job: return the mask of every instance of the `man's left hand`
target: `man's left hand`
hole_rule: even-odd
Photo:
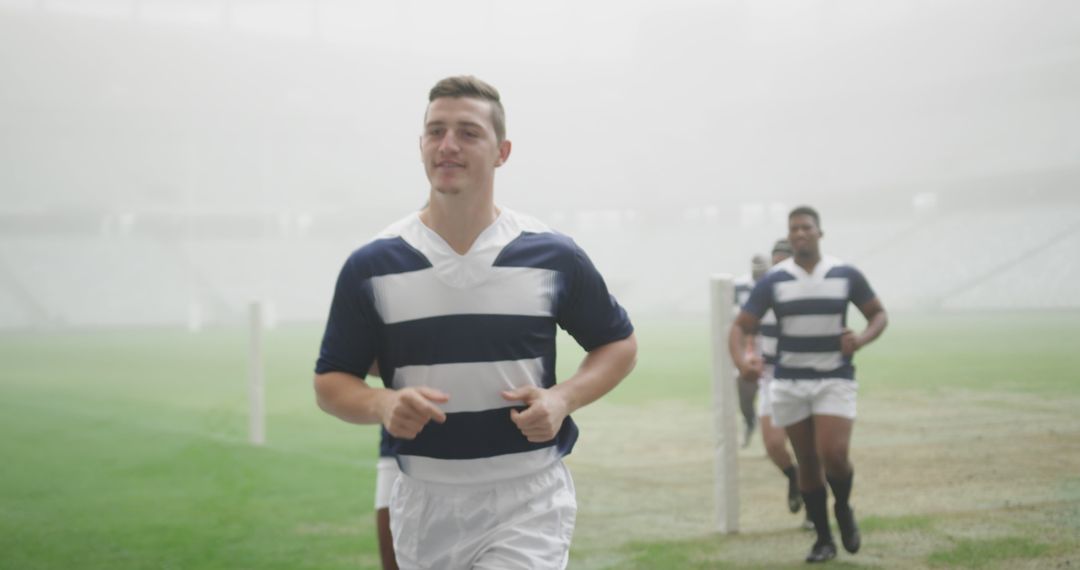
[[[521,401],[528,407],[523,412],[513,408],[510,412],[511,419],[530,442],[539,443],[550,441],[555,438],[569,412],[567,402],[556,393],[533,385],[529,385],[502,392],[503,398],[509,401]]]
[[[841,337],[841,352],[846,357],[852,356],[856,350],[858,350],[859,346],[857,337],[851,329],[845,328]]]

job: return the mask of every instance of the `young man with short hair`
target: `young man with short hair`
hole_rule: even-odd
[[[763,316],[771,307],[778,321],[777,359],[770,391],[774,424],[785,429],[797,457],[800,492],[818,537],[807,557],[807,562],[824,562],[837,556],[828,521],[826,480],[834,492],[834,509],[845,550],[855,554],[862,542],[849,500],[854,476],[848,453],[856,408],[856,384],[852,361],[853,353],[878,337],[888,324],[885,310],[863,275],[852,266],[821,254],[818,241],[824,236],[817,211],[804,205],[789,213],[789,240],[795,255],[776,266],[756,285],[731,329],[728,346],[740,373],[751,373],[753,365],[744,355],[745,339],[757,331]],[[858,336],[845,326],[848,302],[854,304],[867,319],[867,327]]]
[[[315,386],[320,408],[352,423],[383,423],[401,471],[390,497],[390,518],[397,561],[401,568],[565,568],[576,512],[575,488],[562,459],[573,447],[579,432],[568,414],[606,394],[630,372],[636,359],[636,342],[630,321],[585,253],[569,238],[533,219],[494,204],[494,173],[510,157],[511,143],[505,137],[505,115],[497,90],[474,77],[450,77],[431,89],[420,142],[421,158],[430,184],[429,205],[387,228],[381,235],[352,254],[341,271],[316,369]],[[555,327],[567,330],[588,353],[575,374],[559,383],[555,378]],[[376,360],[384,383],[383,389],[369,387],[362,379]]]

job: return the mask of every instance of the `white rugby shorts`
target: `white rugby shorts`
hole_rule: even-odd
[[[856,399],[858,384],[853,380],[838,378],[799,380],[773,379],[769,384],[773,426],[785,427],[799,422],[814,415],[823,415],[836,416],[852,419],[856,418]]]
[[[569,472],[561,460],[540,472],[504,481],[471,485],[460,485],[423,482],[403,474],[398,479],[391,496],[390,517],[396,557],[401,570],[470,568],[489,570],[564,569],[567,564],[577,509],[574,486]]]
[[[376,465],[375,510],[389,508],[391,492],[394,484],[400,473],[400,469],[395,458],[391,457],[380,457]]]

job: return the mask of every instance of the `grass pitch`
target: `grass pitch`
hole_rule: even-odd
[[[315,326],[291,326],[268,333],[266,344],[268,445],[257,449],[246,444],[246,339],[239,329],[192,333],[170,330],[0,335],[0,568],[197,568],[377,568],[372,503],[377,429],[346,425],[315,408],[310,379],[321,331]],[[862,524],[864,547],[857,556],[841,554],[831,567],[920,568],[1067,568],[1080,566],[1080,360],[1080,316],[1076,313],[1002,313],[989,315],[894,316],[884,336],[857,356],[861,406],[851,449],[857,477],[853,501]],[[705,322],[667,323],[637,322],[641,349],[637,371],[609,396],[575,415],[583,435],[569,462],[577,483],[580,508],[571,568],[796,568],[812,540],[784,508],[783,479],[766,459],[759,441],[740,453],[741,534],[723,537],[712,531],[712,431],[708,329]],[[564,341],[559,364],[561,378],[572,370],[581,352]]]

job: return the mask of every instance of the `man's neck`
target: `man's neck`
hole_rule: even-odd
[[[499,211],[490,197],[474,200],[470,200],[461,195],[447,195],[432,191],[428,204],[420,214],[421,221],[443,238],[452,249],[460,255],[466,254],[471,248],[478,236],[498,218]]]
[[[814,253],[803,256],[796,254],[795,259],[795,263],[802,268],[808,273],[813,273],[814,269],[821,259],[821,255],[819,251]]]

